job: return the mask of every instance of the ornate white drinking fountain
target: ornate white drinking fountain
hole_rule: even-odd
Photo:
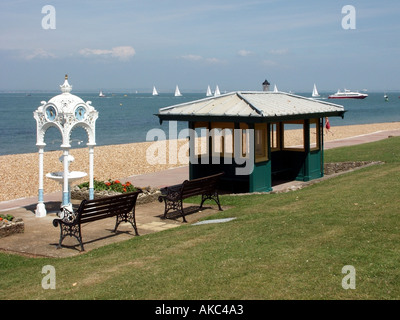
[[[91,101],[84,102],[80,97],[71,94],[72,87],[68,82],[68,77],[66,74],[64,83],[60,87],[62,93],[52,98],[47,102],[43,100],[36,111],[34,111],[34,117],[37,123],[37,146],[39,150],[39,179],[38,202],[37,207],[35,211],[36,217],[43,217],[47,215],[44,201],[43,178],[43,168],[44,148],[46,145],[44,138],[46,131],[51,127],[55,127],[61,132],[62,140],[61,148],[63,152],[62,160],[63,164],[63,171],[50,173],[46,175],[49,178],[60,182],[63,187],[62,207],[70,207],[70,183],[87,175],[87,173],[76,171],[69,172],[69,163],[71,159],[69,154],[71,133],[75,128],[80,127],[84,128],[88,135],[89,159],[89,199],[93,199],[94,195],[94,174],[93,169],[94,159],[95,133],[95,123],[98,117],[98,113],[95,108],[91,105]]]

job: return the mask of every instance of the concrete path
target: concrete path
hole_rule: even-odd
[[[371,142],[373,142],[385,139],[389,137],[400,136],[400,130],[389,130],[387,131],[378,131],[373,133],[356,136],[337,140],[326,142],[324,144],[324,150],[340,147],[356,145]]]
[[[82,235],[85,252],[81,252],[77,239],[68,237],[63,241],[64,248],[57,249],[60,232],[60,228],[52,226],[53,219],[57,218],[56,213],[59,210],[61,202],[46,202],[47,216],[42,218],[36,218],[34,212],[36,204],[10,210],[6,211],[16,217],[20,217],[24,220],[25,229],[24,233],[20,233],[5,237],[0,238],[0,251],[6,252],[17,253],[29,256],[40,257],[68,257],[78,255],[109,244],[135,238],[135,233],[130,223],[121,223],[116,233],[112,232],[115,226],[115,217],[88,223],[82,225]],[[164,211],[164,204],[156,201],[149,203],[136,205],[136,220],[139,236],[161,231],[196,222],[201,218],[216,213],[220,212],[216,206],[210,205],[205,205],[202,211],[198,210],[198,204],[184,204],[186,218],[189,223],[183,223],[181,215],[174,215],[165,220],[161,218]],[[74,200],[72,202],[75,209],[79,206],[80,201]]]

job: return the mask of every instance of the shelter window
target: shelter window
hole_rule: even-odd
[[[200,155],[204,155],[208,154],[209,150],[209,126],[208,122],[195,122],[194,127],[196,134],[194,138],[195,141],[193,142],[194,146],[193,151],[194,149],[194,155],[198,156]]]
[[[295,121],[288,121],[283,123],[283,147],[285,150],[300,151],[305,151],[304,144],[304,120],[297,120]]]
[[[310,149],[311,151],[320,149],[320,126],[319,119],[311,119],[310,122]]]
[[[279,123],[270,123],[270,143],[271,151],[276,151],[280,150],[280,128]]]
[[[261,124],[255,124],[254,144],[255,148],[255,160],[256,162],[267,161],[268,159],[267,135],[267,126],[266,122]]]
[[[250,153],[250,136],[249,127],[248,125],[244,123],[240,123],[241,137],[241,156],[244,157],[248,157]]]
[[[234,129],[234,123],[228,123],[220,122],[222,123],[215,122],[217,123],[211,123],[212,148],[213,155],[219,155],[225,157],[233,157]]]

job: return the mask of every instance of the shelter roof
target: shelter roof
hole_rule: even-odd
[[[194,101],[162,108],[157,115],[161,121],[165,120],[198,121],[234,121],[261,122],[316,118],[330,116],[344,116],[345,111],[343,106],[323,101],[282,92],[258,91],[248,91],[244,92],[238,91],[225,94],[215,97],[206,98]]]

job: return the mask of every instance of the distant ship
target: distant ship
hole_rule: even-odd
[[[182,96],[182,94],[181,94],[178,86],[177,84],[175,91],[174,97],[175,95],[175,97]]]
[[[345,89],[342,93],[339,89],[338,92],[328,97],[330,99],[364,99],[369,96],[368,95],[368,94],[356,92],[351,91],[347,89]]]
[[[101,90],[99,93],[99,97],[105,97],[105,96]]]
[[[153,86],[153,90],[152,95],[154,96],[158,96],[158,93],[155,87],[156,86]]]
[[[313,89],[312,93],[312,97],[315,98],[321,97],[320,96],[318,92],[315,83]]]

